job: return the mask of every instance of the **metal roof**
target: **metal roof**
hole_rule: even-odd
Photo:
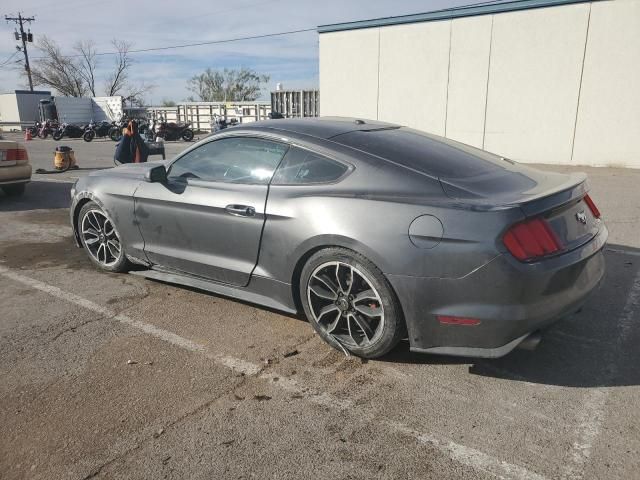
[[[586,3],[590,0],[516,0],[506,2],[482,5],[454,7],[424,13],[374,19],[317,26],[318,33],[323,33],[403,24],[425,22],[492,14],[509,12],[580,3]]]

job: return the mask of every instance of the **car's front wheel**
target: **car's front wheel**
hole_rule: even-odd
[[[392,350],[405,335],[406,331],[400,305],[390,285],[380,270],[370,260],[355,252],[342,248],[328,248],[315,253],[309,259],[301,272],[300,296],[307,318],[321,337],[334,348],[347,350],[355,355],[366,358],[373,358],[381,356]]]
[[[131,265],[126,256],[118,233],[112,221],[97,203],[91,201],[84,204],[79,213],[78,220],[78,229],[81,241],[83,246],[87,252],[90,259],[95,265],[101,269],[113,272],[124,272],[130,269]]]

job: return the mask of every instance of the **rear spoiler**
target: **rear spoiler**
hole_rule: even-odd
[[[563,185],[559,186],[555,191],[547,191],[528,199],[519,205],[525,215],[528,217],[534,216],[580,199],[584,197],[590,189],[589,183],[585,174],[571,174],[572,184],[563,189]]]
[[[523,173],[506,171],[498,176],[492,174],[464,179],[438,179],[446,195],[478,209],[487,210],[497,210],[519,208],[527,217],[536,215],[581,198],[588,192],[589,188],[587,177],[584,173],[560,174],[555,174],[548,172],[539,172],[538,178],[532,177],[536,172]],[[496,185],[505,180],[505,190],[497,189]]]

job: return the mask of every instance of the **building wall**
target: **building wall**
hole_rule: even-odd
[[[13,128],[20,129],[20,117],[18,107],[17,98],[15,93],[7,93],[5,94],[0,94],[0,122],[6,123],[9,122],[16,122],[12,125],[4,125],[1,127],[7,130]]]
[[[366,118],[378,118],[378,85],[379,29],[365,29],[345,32],[334,32],[320,35],[319,63],[320,67],[321,114],[327,116],[349,116],[356,112],[358,116]],[[323,90],[326,86],[328,95],[324,96]]]
[[[468,143],[522,162],[640,167],[640,0],[611,0],[427,22],[324,33],[320,34],[320,66],[321,114],[370,118],[398,123]]]
[[[572,5],[512,13],[494,16],[484,142],[484,148],[517,160],[551,163],[570,163],[584,45],[590,4]]]
[[[16,99],[18,108],[19,116],[21,122],[34,122],[39,119],[39,102],[43,99],[51,99],[51,92],[46,91],[44,92],[16,92]]]
[[[575,134],[573,160],[592,165],[640,166],[640,0],[619,0],[614,2],[593,3],[591,13]]]
[[[446,136],[455,140],[482,148],[484,141],[484,128],[488,81],[490,47],[491,49],[491,32],[493,20],[491,16],[463,18],[451,23],[452,27],[448,89]]]
[[[47,91],[39,91],[31,92],[18,90],[11,93],[0,94],[0,122],[5,124],[1,126],[6,130],[10,130],[14,129],[18,130],[23,128],[22,123],[30,123],[35,122],[38,118],[38,105],[40,100],[50,98],[51,93]]]
[[[122,114],[122,96],[113,96],[111,97],[55,97],[54,101],[56,106],[59,120],[67,123],[80,125],[89,123],[92,120],[96,122],[118,120]]]
[[[450,22],[430,22],[386,27],[379,29],[380,44],[379,65],[378,117],[396,123],[419,125],[423,129],[439,135],[444,135],[446,111],[446,102],[449,50],[448,45],[450,34]],[[407,108],[406,100],[408,95],[412,95],[422,108]]]

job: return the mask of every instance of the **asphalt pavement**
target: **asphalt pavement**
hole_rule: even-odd
[[[317,337],[306,320],[196,290],[147,280],[136,275],[100,273],[72,243],[68,212],[70,181],[94,169],[111,168],[114,144],[110,141],[63,141],[74,149],[81,169],[60,174],[35,175],[23,198],[10,199],[0,195],[0,479],[228,479],[271,478],[391,479],[498,478],[527,479],[636,479],[640,470],[640,246],[640,170],[540,166],[548,170],[588,172],[593,195],[610,229],[605,282],[579,313],[551,327],[535,352],[518,350],[496,361],[412,354],[405,343],[383,359],[366,361],[334,351]],[[52,168],[54,140],[35,140],[27,144],[34,168]],[[169,157],[189,145],[182,142],[166,144]]]

